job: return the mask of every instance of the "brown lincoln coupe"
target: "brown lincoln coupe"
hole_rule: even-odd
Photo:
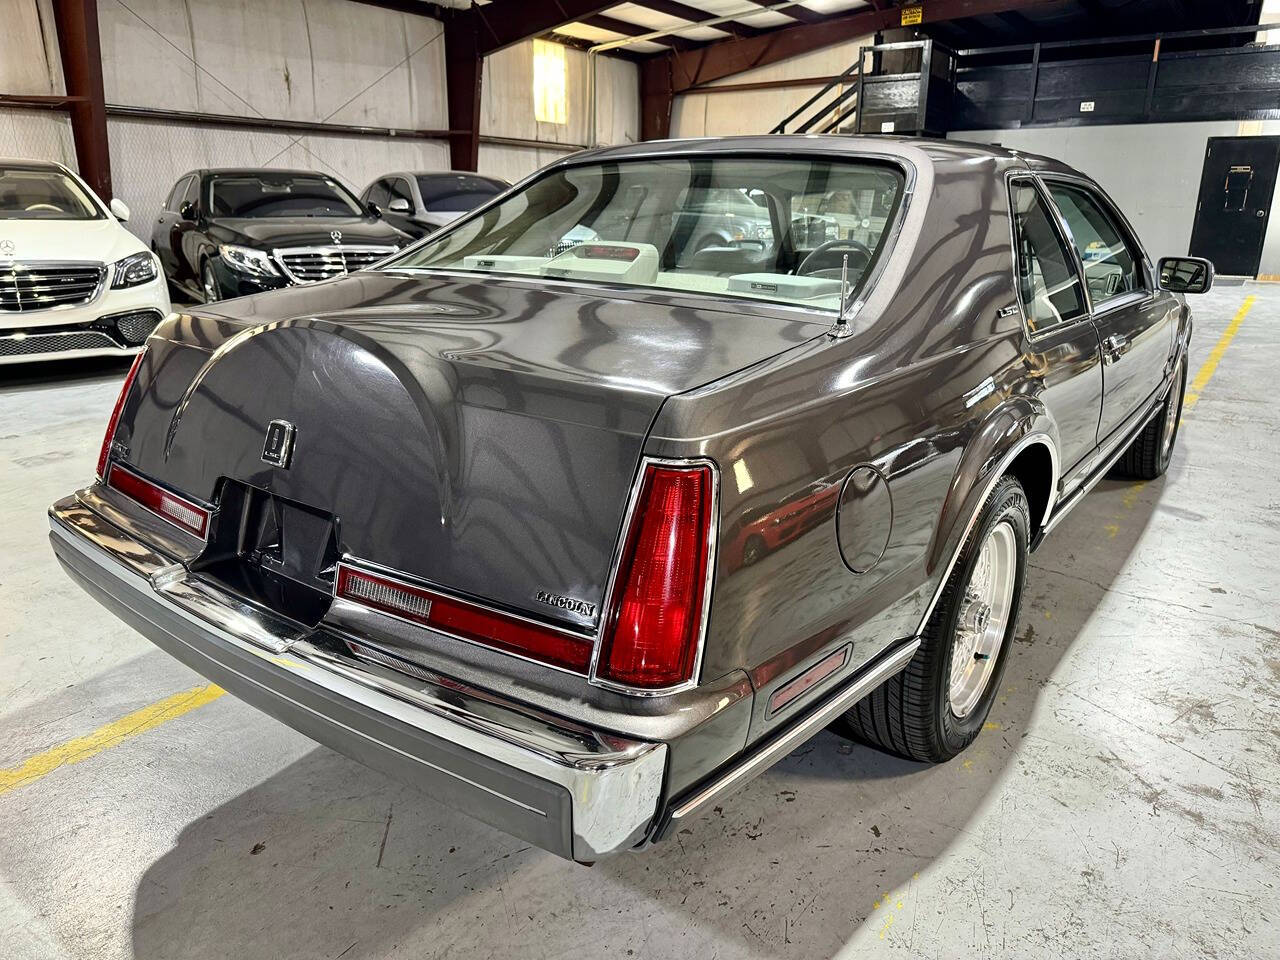
[[[1182,296],[1209,288],[1213,267],[1193,258],[1150,261],[1126,220],[1095,182],[1058,162],[995,148],[892,138],[760,137],[630,145],[570,157],[393,258],[345,277],[172,314],[147,342],[112,411],[93,483],[50,508],[53,548],[69,573],[100,602],[180,660],[286,724],[539,846],[582,862],[665,838],[826,725],[909,758],[943,762],[976,738],[996,696],[1031,552],[1108,470],[1150,479],[1165,472],[1177,435],[1192,318]],[[731,201],[751,230],[709,243],[704,223]]]

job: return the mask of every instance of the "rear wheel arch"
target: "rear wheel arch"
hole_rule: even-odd
[[[1033,540],[1046,521],[1054,498],[1057,476],[1056,456],[1047,439],[1038,437],[1018,452],[1005,470],[1005,474],[1014,476],[1019,480],[1030,506],[1031,535]]]
[[[967,530],[980,510],[987,494],[1002,476],[1008,475],[1016,461],[1019,471],[1025,470],[1033,485],[1039,480],[1039,486],[1033,489],[1024,484],[1034,512],[1032,534],[1046,518],[1052,507],[1060,469],[1056,425],[1043,405],[1030,398],[1019,397],[992,412],[972,433],[954,470],[935,530],[928,563],[929,572],[934,573],[958,551]],[[1047,475],[1042,471],[1047,457]]]

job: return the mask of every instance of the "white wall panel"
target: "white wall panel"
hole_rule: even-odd
[[[1113,197],[1134,226],[1152,258],[1188,253],[1208,138],[1246,134],[1280,135],[1280,120],[1244,124],[1229,120],[1200,122],[1029,128],[957,132],[949,138],[988,143],[1056,157],[1094,178]],[[1276,228],[1277,202],[1273,200],[1273,214],[1263,252],[1260,274],[1280,274],[1280,228]],[[1154,169],[1149,158],[1160,158]]]
[[[28,95],[61,95],[64,91],[51,0],[4,0],[0,7],[0,93]]]
[[[106,100],[123,105],[299,120],[438,130],[446,127],[442,25],[434,20],[343,0],[132,0],[127,8],[116,0],[102,0],[99,6]]]
[[[529,41],[512,46],[485,59],[482,97],[481,134],[587,145],[591,134],[589,104],[589,56],[583,51],[566,47],[568,108],[566,124],[538,122],[534,116],[533,89],[533,42]],[[600,143],[632,142],[638,138],[639,118],[638,66],[620,59],[596,56],[597,84],[597,133]]]
[[[76,164],[70,124],[65,114],[58,112],[25,110],[0,107],[0,157],[51,160],[63,163],[76,170]]]
[[[570,145],[587,145],[591,141],[589,68],[591,59],[585,52],[568,48],[566,54],[568,108],[566,124],[541,123],[534,118],[532,41],[515,45],[485,59],[482,93],[481,131],[484,135],[548,141]],[[617,144],[637,141],[639,132],[639,73],[635,64],[604,56],[596,58],[596,137],[599,144]],[[567,153],[553,148],[541,149],[491,144],[481,144],[480,171],[515,181]]]

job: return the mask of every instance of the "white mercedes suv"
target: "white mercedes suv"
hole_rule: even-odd
[[[120,224],[129,217],[129,210],[118,198],[106,206],[77,175],[58,163],[0,159],[0,364],[82,356],[134,355],[171,308],[166,284],[155,256]]]

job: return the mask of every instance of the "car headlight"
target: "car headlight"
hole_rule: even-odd
[[[134,287],[154,280],[159,275],[156,260],[152,253],[144,251],[120,259],[113,264],[113,276],[111,287],[115,289]]]
[[[226,244],[219,247],[220,256],[227,265],[238,271],[255,276],[264,277],[274,277],[280,275],[267,254],[263,251],[252,248],[236,245]]]

